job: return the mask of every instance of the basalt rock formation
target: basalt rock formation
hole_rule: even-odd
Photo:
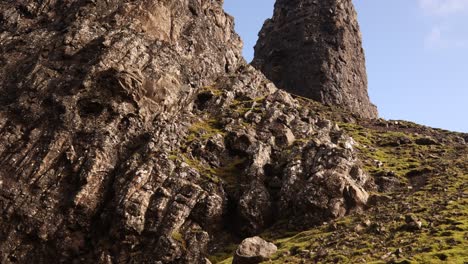
[[[368,161],[361,154],[362,147],[332,120],[336,117],[320,109],[315,102],[293,96],[278,88],[240,56],[242,42],[233,30],[233,19],[222,10],[222,1],[144,1],[122,0],[97,1],[81,0],[18,1],[8,0],[0,4],[0,263],[208,263],[226,244],[237,243],[268,230],[302,230],[364,211],[368,203],[376,200],[370,191],[397,188],[394,181],[370,177]],[[361,132],[352,135],[358,139],[366,138]],[[337,117],[336,121],[359,119]],[[369,147],[369,153],[382,153]]]
[[[330,105],[339,105],[361,117],[378,118],[377,108],[370,102],[367,92],[367,79],[364,52],[362,46],[361,36],[356,13],[351,0],[278,0],[275,5],[274,16],[266,21],[259,35],[259,39],[255,47],[255,56],[252,64],[261,71],[281,89]]]
[[[260,73],[244,62],[240,55],[241,41],[233,30],[233,21],[222,9],[222,1],[132,1],[122,0],[100,1],[77,0],[59,1],[7,1],[0,2],[0,211],[0,263],[105,263],[204,263],[211,249],[222,239],[218,235],[227,233],[240,239],[257,234],[283,218],[298,226],[312,226],[362,208],[366,203],[372,182],[362,169],[354,151],[353,140],[332,122],[303,107],[287,93],[279,90]]]

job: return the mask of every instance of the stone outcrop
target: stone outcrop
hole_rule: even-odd
[[[363,206],[367,200],[368,177],[361,169],[353,147],[353,140],[334,124],[302,106],[286,92],[279,90],[259,72],[244,62],[240,55],[242,43],[233,30],[233,20],[222,11],[222,1],[131,1],[121,0],[99,1],[8,1],[0,2],[0,241],[0,263],[9,263],[70,263],[205,263],[212,246],[224,231],[241,238],[257,234],[281,219],[286,218],[297,226],[310,226],[342,216]]]
[[[261,71],[281,89],[330,105],[339,105],[361,117],[370,118],[378,118],[377,108],[370,102],[367,92],[367,79],[364,52],[362,46],[361,36],[356,13],[351,0],[277,0],[273,17],[266,21],[259,35],[259,39],[255,47],[255,56],[252,64]]]
[[[213,184],[205,186],[198,183],[196,174],[188,166],[176,165],[168,157],[179,145],[180,131],[190,123],[190,117],[174,122],[176,116],[187,115],[199,87],[213,83],[218,76],[232,74],[244,60],[239,56],[242,43],[233,30],[233,19],[224,13],[221,1],[127,1],[121,0],[99,1],[1,1],[0,6],[0,198],[0,263],[28,263],[32,258],[38,263],[78,262],[83,263],[147,262],[152,261],[196,263],[203,257],[210,235],[198,225],[210,221],[219,221],[225,200],[220,186]],[[196,208],[205,219],[187,220],[198,217],[190,214]],[[186,252],[180,241],[190,250]]]

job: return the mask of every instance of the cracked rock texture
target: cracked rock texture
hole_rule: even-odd
[[[266,21],[259,35],[259,39],[255,47],[255,56],[252,64],[261,71],[281,89],[330,105],[339,105],[361,117],[378,118],[377,108],[370,102],[367,91],[367,78],[365,60],[360,31],[355,10],[351,0],[276,0],[273,18]]]
[[[312,226],[359,209],[366,203],[372,183],[363,171],[354,151],[354,141],[332,122],[321,118],[283,91],[279,90],[259,72],[245,63],[240,54],[242,43],[233,30],[233,19],[222,11],[222,1],[127,1],[123,0],[93,1],[84,0],[12,1],[0,2],[0,227],[0,263],[117,263],[206,263],[206,258],[225,232],[241,239],[259,233],[284,218],[296,226]]]

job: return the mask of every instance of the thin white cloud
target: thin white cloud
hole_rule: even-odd
[[[425,48],[429,50],[451,49],[452,48],[466,48],[468,45],[468,39],[461,36],[451,28],[449,27],[434,26],[425,38],[424,43]]]
[[[468,0],[418,0],[419,6],[423,9],[425,13],[430,15],[445,16],[460,13],[468,12]]]
[[[421,11],[426,15],[428,20],[432,25],[424,40],[424,45],[426,49],[433,49],[467,48],[468,40],[466,33],[466,29],[464,25],[468,24],[468,0],[417,0]],[[460,23],[460,21],[466,21],[466,23]]]
[[[428,49],[441,48],[443,45],[444,47],[443,42],[444,42],[442,38],[442,31],[439,27],[435,26],[437,27],[432,28],[431,32],[426,36],[425,41],[425,45],[426,49]]]

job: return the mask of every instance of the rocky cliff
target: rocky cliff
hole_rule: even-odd
[[[286,233],[320,225],[348,215],[362,213],[367,204],[384,185],[369,174],[373,167],[349,133],[361,140],[361,135],[347,132],[331,120],[361,122],[339,108],[332,111],[278,89],[261,73],[246,63],[240,56],[241,42],[233,30],[233,20],[222,9],[222,1],[139,1],[121,0],[99,1],[80,0],[58,1],[2,1],[0,5],[0,263],[206,263],[228,259],[222,252],[232,255],[229,244],[237,244],[244,238],[267,232]]]
[[[292,93],[299,95],[330,105],[339,105],[362,117],[371,118],[378,118],[377,108],[370,102],[367,91],[367,79],[364,54],[359,26],[357,20],[357,15],[351,0],[278,0],[275,5],[274,14],[272,18],[266,21],[259,35],[259,39],[255,47],[255,57],[252,64],[261,71],[280,88]]]
[[[298,225],[308,226],[342,216],[363,206],[367,200],[366,184],[370,183],[354,153],[353,141],[331,122],[304,108],[288,94],[280,91],[257,71],[246,64],[240,56],[241,42],[233,30],[232,18],[222,11],[222,1],[86,1],[3,1],[0,5],[1,80],[0,133],[0,207],[2,220],[0,226],[1,263],[26,263],[32,259],[38,263],[62,262],[97,263],[203,263],[214,245],[221,240],[218,233],[240,238],[260,233],[272,224],[286,218]]]

